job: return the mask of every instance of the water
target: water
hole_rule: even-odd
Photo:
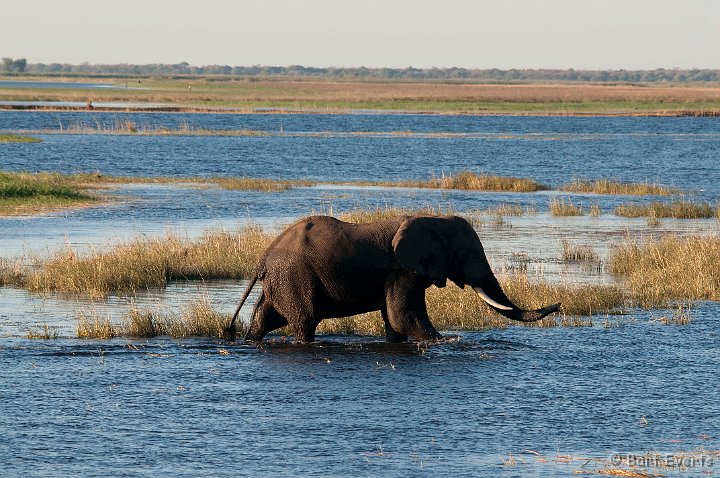
[[[655,321],[671,312],[631,310],[627,316],[593,317],[594,327],[541,329],[519,327],[461,334],[461,339],[442,344],[389,346],[375,337],[325,336],[321,344],[299,347],[275,340],[260,349],[213,340],[74,340],[76,315],[90,310],[119,322],[132,303],[173,311],[201,296],[223,313],[233,312],[244,282],[193,282],[97,303],[55,296],[41,297],[4,286],[0,294],[0,474],[42,476],[141,476],[318,475],[575,476],[577,472],[603,469],[614,454],[668,453],[703,448],[708,459],[720,460],[720,407],[714,377],[719,365],[717,320],[720,306],[712,301],[694,304],[690,326],[669,326]],[[347,181],[425,178],[462,170],[531,177],[556,187],[574,177],[656,181],[690,191],[693,199],[718,202],[716,160],[720,143],[720,121],[714,118],[529,118],[405,115],[226,115],[0,112],[0,131],[56,130],[37,144],[0,144],[0,170],[100,172],[110,175],[175,176],[253,176]],[[119,200],[99,207],[51,213],[36,217],[0,218],[0,258],[28,261],[31,255],[48,256],[68,245],[81,250],[104,248],[139,235],[162,235],[169,231],[195,238],[207,230],[259,223],[274,231],[303,214],[367,207],[418,207],[432,205],[463,212],[512,203],[538,211],[495,226],[489,217],[477,228],[494,269],[509,268],[526,261],[529,273],[563,282],[611,282],[609,275],[560,262],[561,239],[594,246],[604,261],[610,246],[629,237],[718,233],[717,220],[668,221],[649,229],[644,220],[619,219],[609,213],[622,202],[658,199],[570,195],[575,204],[601,206],[601,218],[552,218],[546,207],[556,192],[525,194],[324,186],[269,193],[223,190],[214,186],[120,185],[107,191]],[[269,137],[70,135],[56,133],[76,123],[109,127],[127,118],[139,125],[266,131]],[[46,324],[62,338],[51,340],[24,338]],[[702,471],[650,467],[639,470],[686,477]],[[605,319],[619,327],[603,327]]]
[[[720,415],[714,378],[718,366],[716,306],[689,327],[649,326],[644,318],[616,329],[512,329],[464,334],[460,342],[426,347],[385,345],[372,338],[329,337],[324,344],[302,347],[271,343],[261,349],[203,340],[174,341],[49,341],[6,339],[0,352],[3,411],[0,418],[2,468],[6,476],[30,471],[33,476],[157,476],[314,475],[573,476],[576,470],[600,468],[582,457],[610,458],[614,453],[667,452],[697,448],[716,449],[720,432]],[[511,466],[501,464],[511,454],[526,462]],[[557,457],[568,454],[580,459],[567,465]],[[540,453],[545,463],[523,449]]]
[[[79,124],[108,128],[129,118],[140,128],[145,125],[176,129],[186,124],[190,128],[268,131],[272,136],[243,137],[60,135],[39,135],[45,141],[40,144],[12,144],[3,146],[3,168],[14,170],[100,171],[106,174],[157,176],[249,176],[338,180],[390,180],[438,176],[464,169],[480,172],[528,177],[556,186],[576,176],[594,179],[603,177],[631,181],[651,181],[684,188],[706,200],[717,201],[715,162],[720,146],[720,120],[714,118],[535,118],[403,115],[278,115],[176,114],[0,112],[0,130],[57,130]],[[347,136],[348,132],[369,133],[410,132],[408,136],[371,134],[360,136]],[[459,137],[431,137],[427,135],[447,132],[463,134]],[[310,133],[314,135],[297,137],[292,133]]]
[[[19,101],[15,100],[7,101],[0,101],[0,106],[21,107],[21,109],[28,107],[39,108],[87,108],[87,102],[69,101],[37,101],[33,100],[25,101]],[[172,105],[160,103],[155,103],[145,102],[141,103],[127,102],[101,102],[93,101],[92,105],[97,108],[110,109],[160,109],[173,106]]]

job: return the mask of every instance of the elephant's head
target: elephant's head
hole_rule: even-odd
[[[489,306],[501,314],[511,319],[527,322],[538,320],[559,309],[560,303],[536,310],[524,310],[514,305],[502,290],[488,263],[482,244],[472,226],[464,219],[454,216],[439,217],[429,216],[408,217],[400,226],[393,239],[392,244],[398,262],[405,268],[425,277],[436,286],[444,287],[448,278],[462,288],[466,285],[471,286]]]

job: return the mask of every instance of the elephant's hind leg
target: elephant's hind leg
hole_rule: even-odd
[[[245,337],[245,341],[261,341],[269,332],[287,325],[288,321],[268,302],[264,291],[260,296],[253,312],[252,320],[248,331]]]

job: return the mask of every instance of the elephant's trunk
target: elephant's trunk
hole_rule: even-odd
[[[518,321],[527,322],[531,322],[539,320],[548,315],[558,310],[561,304],[557,303],[550,306],[535,310],[525,310],[518,307],[505,295],[494,275],[490,274],[482,282],[482,286],[474,286],[473,288],[484,301],[492,308],[507,318]]]

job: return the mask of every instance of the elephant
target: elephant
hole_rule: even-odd
[[[523,310],[512,303],[502,290],[488,263],[479,237],[467,220],[457,216],[405,215],[366,224],[351,224],[326,215],[306,217],[291,225],[268,246],[255,268],[237,309],[223,335],[228,340],[236,339],[236,321],[240,310],[257,281],[262,281],[262,291],[255,306],[245,341],[258,343],[272,330],[289,325],[297,343],[315,342],[315,329],[322,320],[380,310],[388,342],[405,342],[411,337],[419,341],[442,339],[428,318],[424,292],[432,285],[444,287],[448,279],[460,287],[471,286],[490,307],[510,319],[525,322],[536,321],[558,310],[560,303],[535,310]]]

